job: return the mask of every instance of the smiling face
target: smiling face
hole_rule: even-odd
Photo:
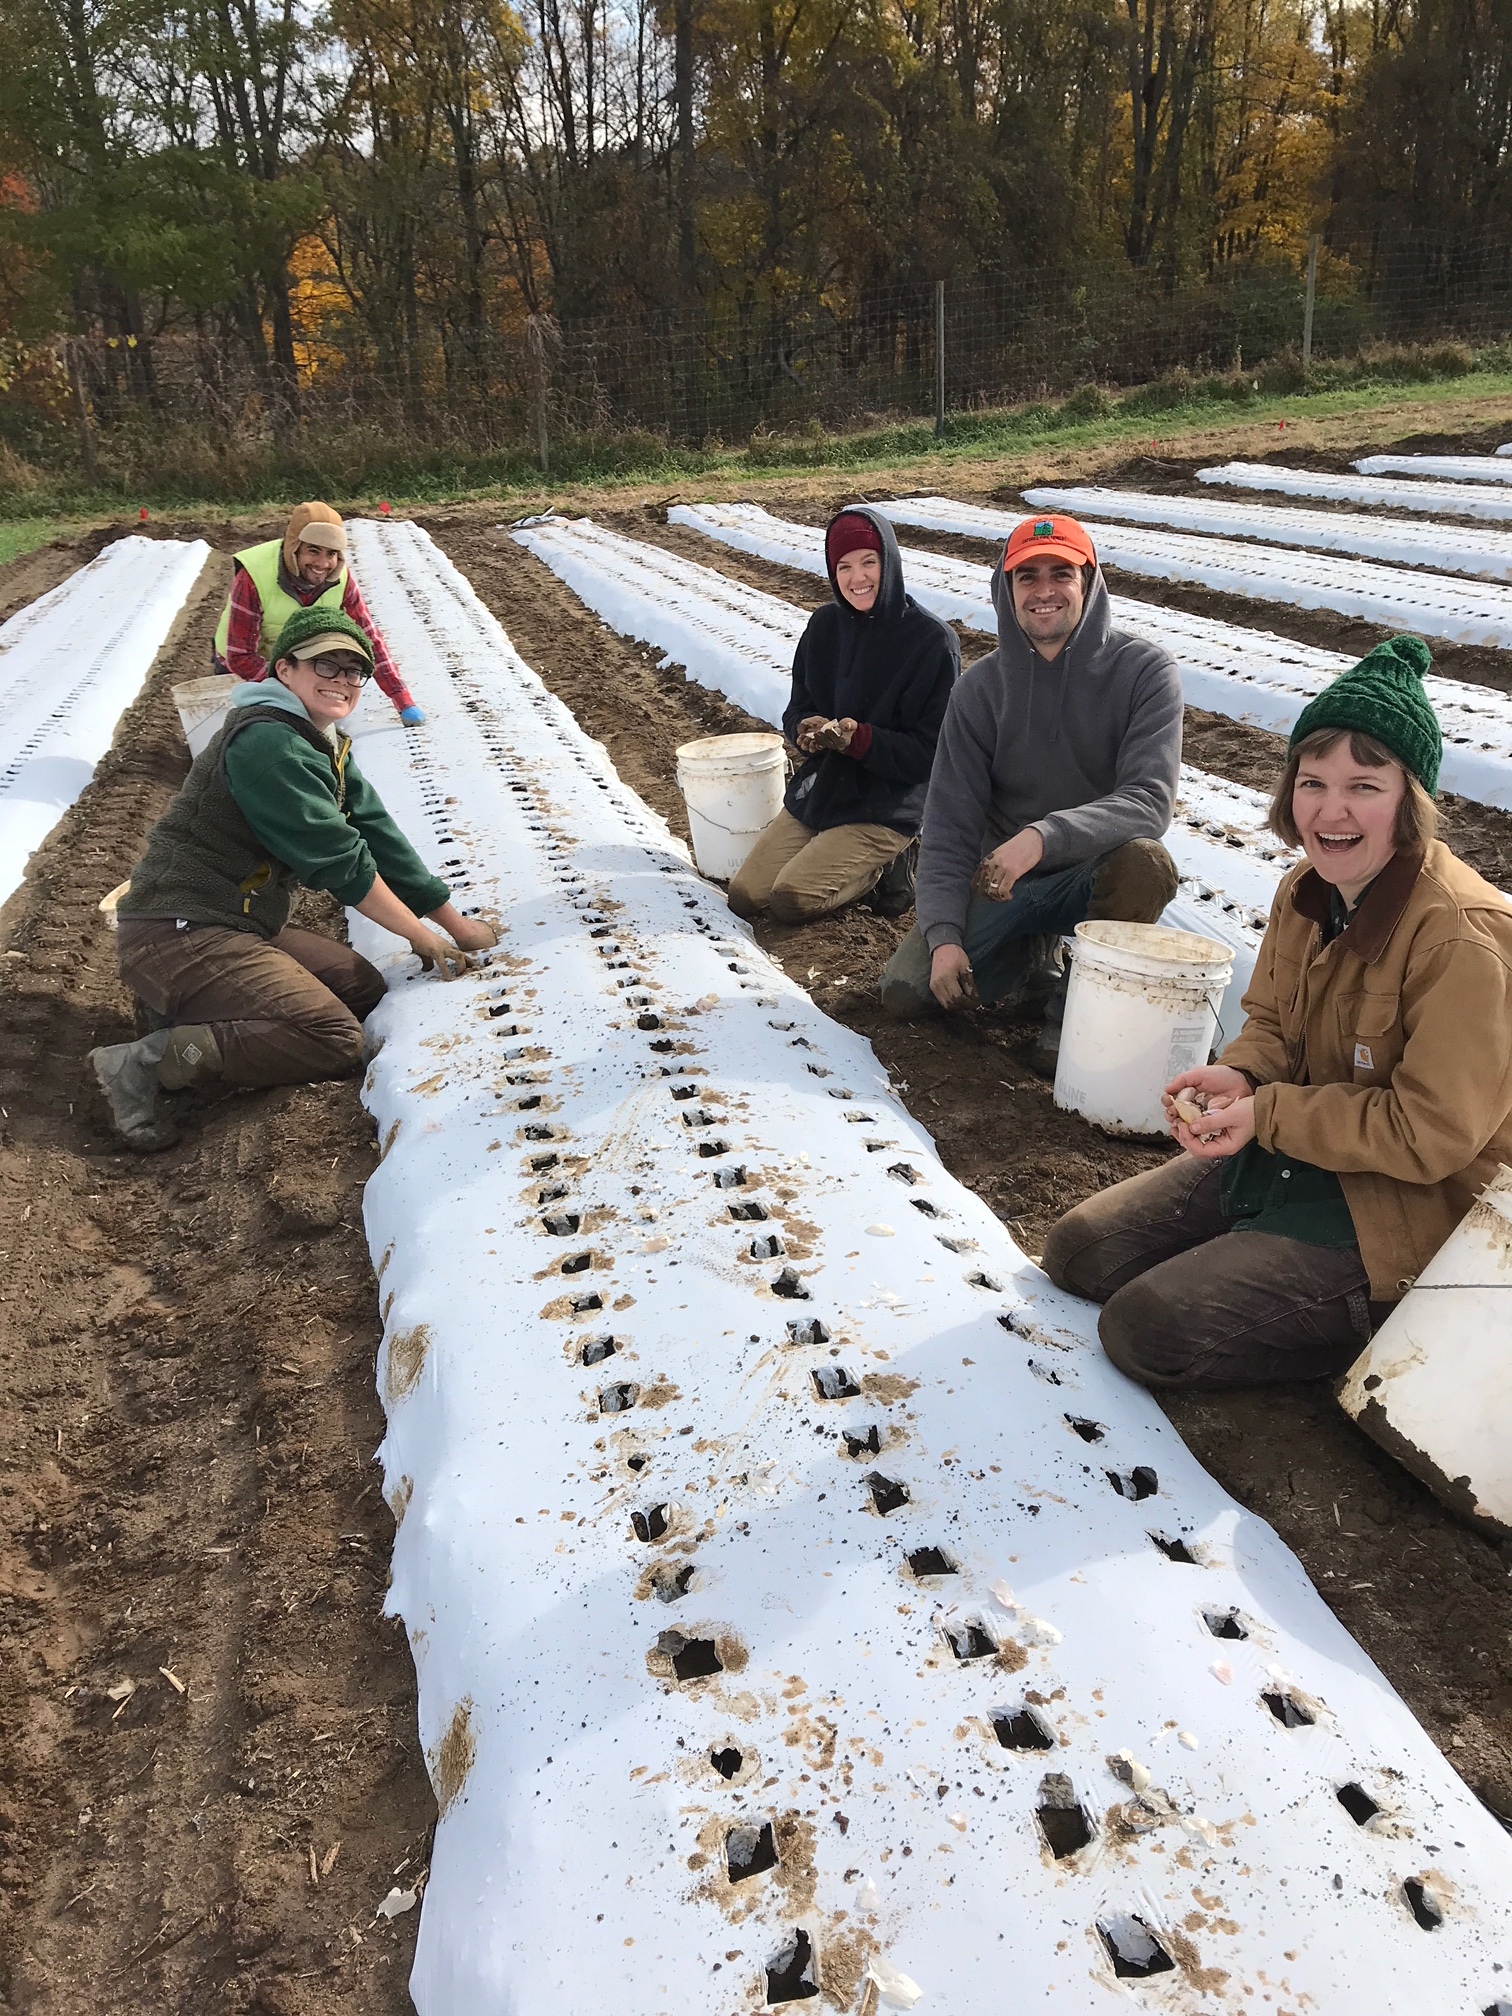
[[[343,554],[336,549],[301,540],[294,549],[295,566],[298,577],[305,585],[324,587],[336,578],[343,564]]]
[[[1352,751],[1350,734],[1344,733],[1329,748],[1301,757],[1291,796],[1292,817],[1307,859],[1322,878],[1338,888],[1347,903],[1354,904],[1363,888],[1385,867],[1396,851],[1397,815],[1408,790],[1407,772],[1393,760],[1379,767],[1362,764]]]
[[[275,666],[276,677],[303,703],[315,726],[322,727],[343,719],[353,711],[361,694],[361,686],[370,669],[357,651],[329,651],[312,660],[280,659]]]
[[[1085,602],[1085,579],[1083,569],[1066,559],[1046,557],[1015,565],[1011,578],[1014,610],[1021,629],[1043,658],[1054,659],[1081,619]]]
[[[846,601],[859,612],[864,613],[874,608],[880,589],[882,568],[880,555],[872,549],[858,548],[843,555],[835,565],[836,584]]]

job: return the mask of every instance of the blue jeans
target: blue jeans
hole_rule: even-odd
[[[1037,941],[1058,939],[1088,917],[1098,874],[1108,857],[1102,856],[1061,869],[1031,872],[1018,879],[1006,903],[971,895],[962,936],[980,1000],[988,1006],[1019,990],[1045,960],[1048,947]],[[906,937],[884,971],[881,983],[883,1006],[901,1020],[939,1010],[929,987],[932,954],[917,926]]]

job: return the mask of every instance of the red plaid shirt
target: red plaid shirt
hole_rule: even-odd
[[[251,682],[263,681],[270,670],[261,655],[262,610],[256,586],[241,563],[235,563],[229,602],[229,622],[224,664],[235,677]],[[341,607],[344,613],[358,624],[370,639],[374,654],[374,676],[397,710],[415,704],[392,659],[384,639],[371,618],[355,580],[349,570]],[[290,583],[285,573],[282,585],[307,607],[324,590]]]

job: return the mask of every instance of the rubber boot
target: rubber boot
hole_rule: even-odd
[[[158,1067],[159,1082],[164,1089],[174,1091],[186,1089],[196,1084],[218,1079],[222,1073],[222,1059],[217,1040],[210,1025],[180,1025],[168,1031],[168,1042]]]
[[[98,1047],[90,1051],[88,1060],[108,1104],[113,1127],[127,1146],[139,1152],[154,1152],[173,1144],[179,1132],[171,1118],[162,1110],[159,1066],[174,1032],[161,1029],[130,1043]]]
[[[919,841],[916,837],[892,859],[863,900],[866,906],[876,915],[887,918],[903,916],[915,903],[915,879],[919,850]]]

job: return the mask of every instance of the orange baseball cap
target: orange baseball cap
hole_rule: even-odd
[[[1072,518],[1046,516],[1026,519],[1015,527],[1007,542],[1003,562],[1004,572],[1011,573],[1018,565],[1042,558],[1060,559],[1079,565],[1098,565],[1092,540],[1082,525]]]

